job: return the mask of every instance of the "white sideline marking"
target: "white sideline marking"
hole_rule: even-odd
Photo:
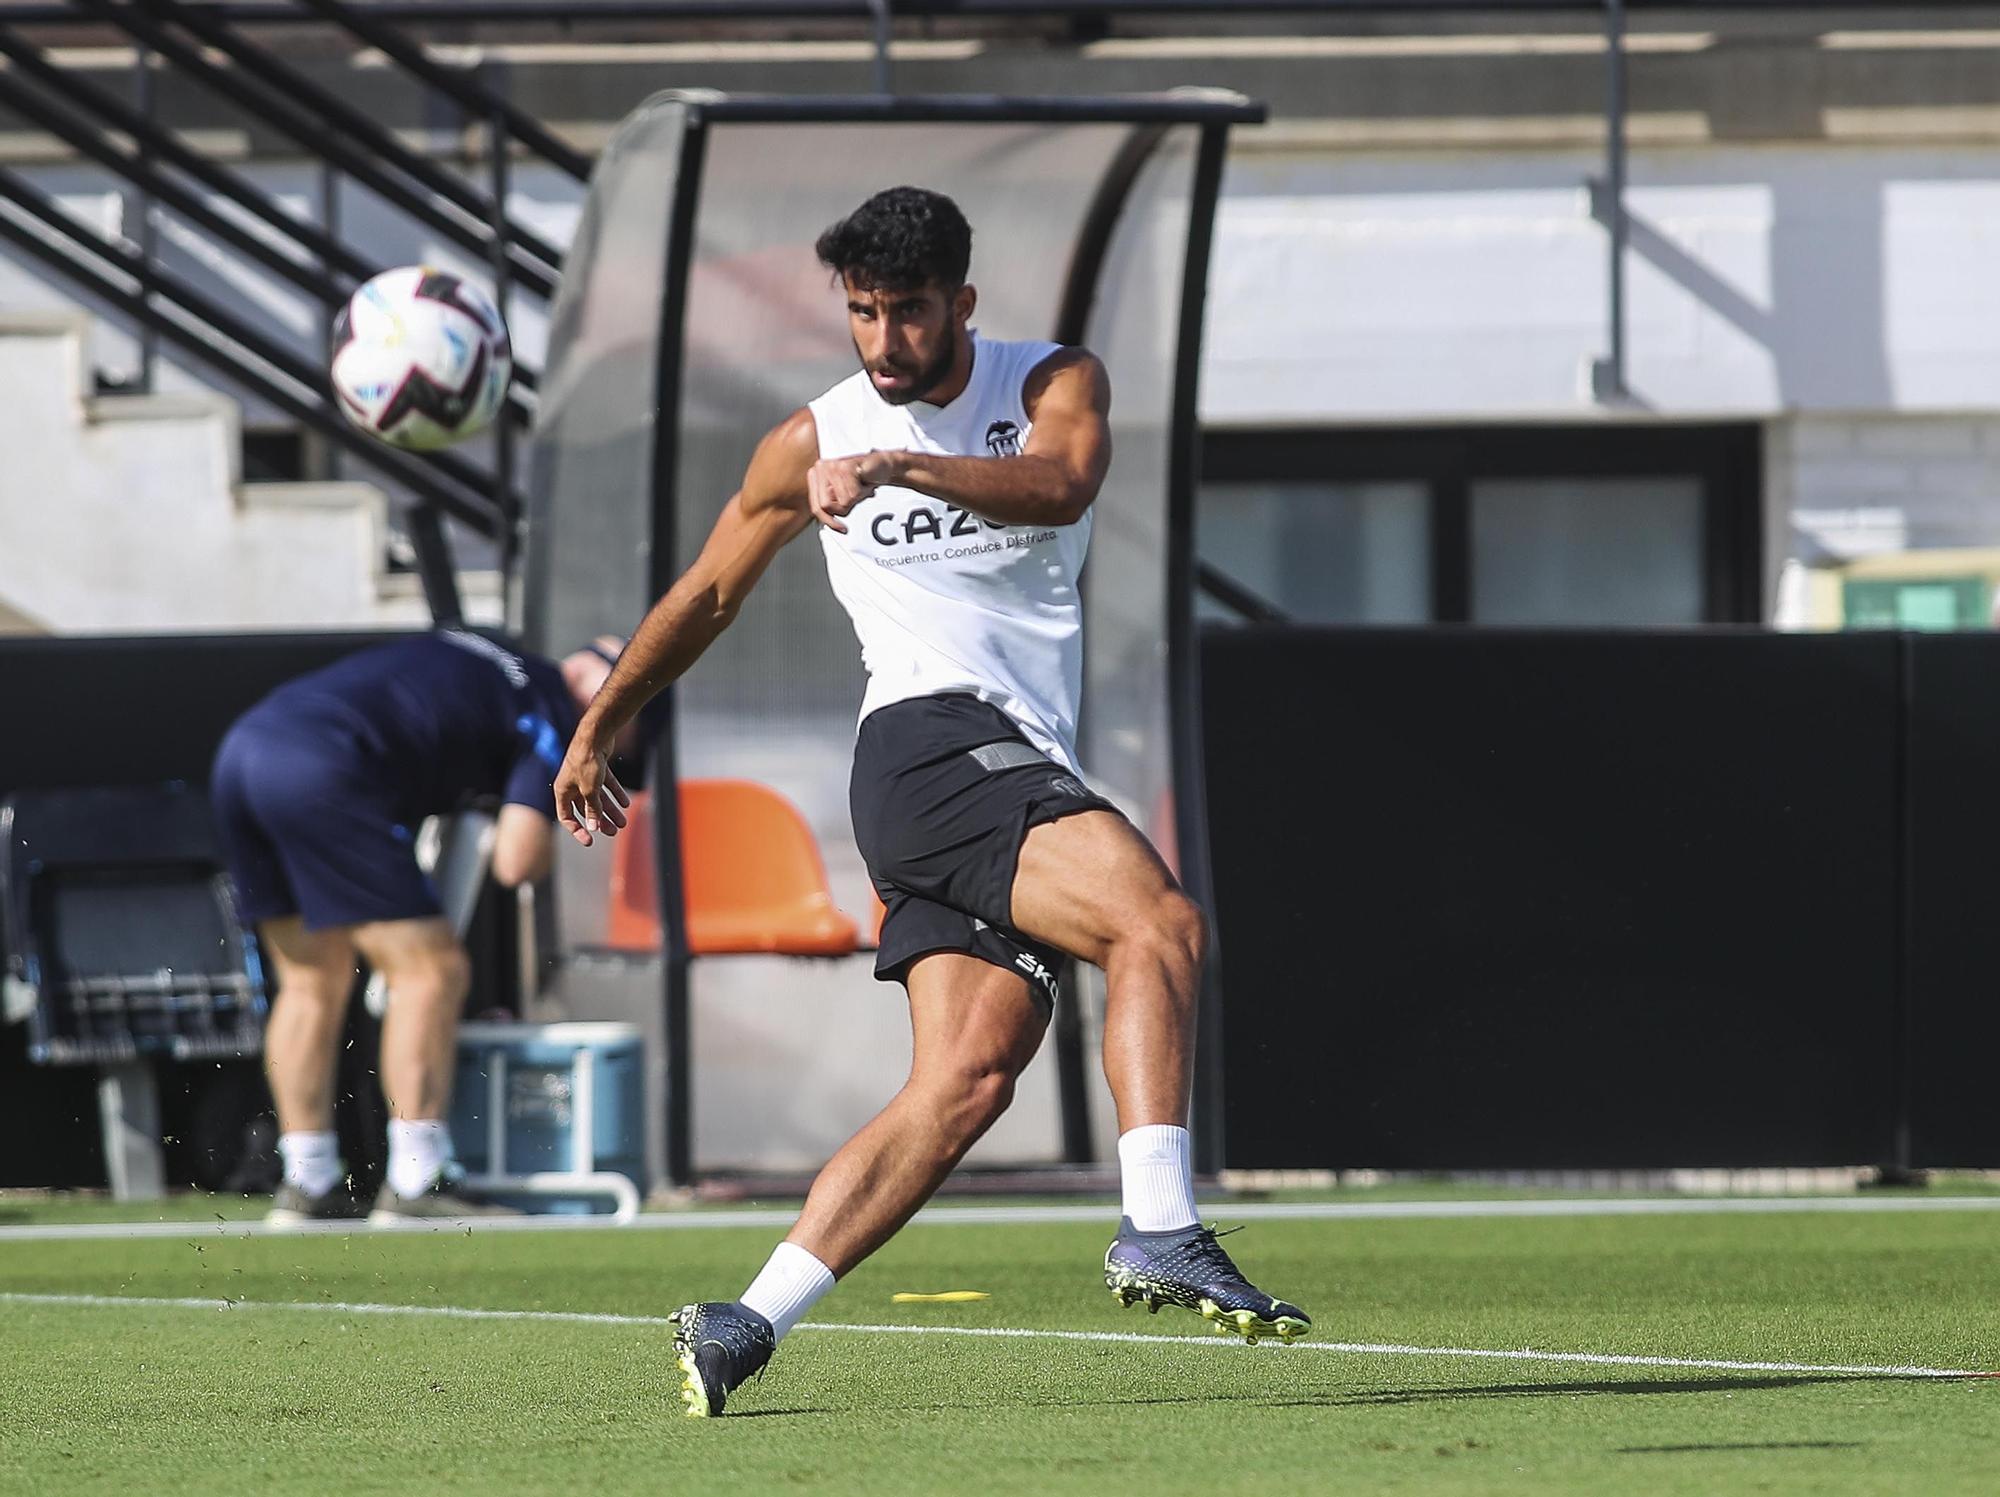
[[[1858,1195],[1774,1197],[1630,1197],[1462,1201],[1206,1202],[1202,1212],[1231,1221],[1540,1218],[1761,1214],[1828,1212],[1854,1214],[2000,1211],[2000,1195],[1931,1197]],[[245,1237],[347,1234],[353,1232],[512,1232],[600,1230],[682,1230],[788,1227],[798,1218],[796,1207],[649,1212],[623,1224],[608,1216],[533,1216],[427,1220],[408,1226],[372,1227],[364,1219],[273,1228],[258,1220],[221,1219],[149,1222],[0,1225],[0,1242],[107,1239],[182,1238],[197,1235]],[[1083,1223],[1115,1224],[1115,1206],[1099,1204],[1029,1206],[930,1206],[917,1213],[913,1225],[1017,1225]]]
[[[281,1311],[666,1328],[673,1323],[665,1317],[597,1313],[346,1302],[273,1302],[242,1300],[0,1292],[0,1303],[80,1307],[134,1307],[223,1311]],[[1975,1379],[2000,1377],[1995,1373],[1904,1365],[1853,1365],[1681,1358],[1624,1354],[1411,1346],[1394,1344],[1302,1341],[1290,1350],[1383,1356],[1415,1356],[1728,1371],[1827,1374],[1925,1379]],[[1066,1330],[802,1322],[796,1329],[820,1332],[943,1336],[1223,1348],[1243,1346],[1235,1337],[1168,1336]]]

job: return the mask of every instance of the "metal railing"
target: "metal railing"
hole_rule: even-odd
[[[591,161],[467,72],[437,64],[383,20],[380,10],[329,0],[303,0],[286,15],[341,26],[451,104],[484,135],[486,187],[405,145],[385,127],[233,28],[237,18],[218,6],[155,0],[139,5],[77,0],[58,17],[70,25],[93,19],[126,34],[138,47],[138,85],[131,103],[54,62],[23,35],[20,24],[59,19],[31,6],[0,9],[0,106],[137,189],[136,237],[95,233],[15,172],[0,173],[0,237],[132,321],[141,343],[140,389],[151,389],[155,348],[163,340],[321,437],[411,496],[404,522],[434,617],[455,622],[461,614],[445,515],[498,542],[502,572],[512,568],[522,507],[515,480],[517,440],[531,421],[539,371],[519,360],[494,436],[491,472],[456,454],[403,453],[366,437],[344,421],[330,398],[323,361],[308,358],[159,264],[156,214],[165,211],[243,264],[267,273],[318,303],[327,324],[358,283],[384,267],[341,240],[337,221],[338,183],[352,179],[432,234],[483,260],[504,317],[515,292],[546,300],[558,284],[562,250],[505,211],[513,156],[524,154],[576,179],[587,178]],[[322,162],[319,222],[296,214],[233,168],[205,155],[154,119],[151,85],[156,64],[171,66]]]
[[[462,622],[453,563],[440,516],[448,515],[480,533],[502,540],[512,524],[512,505],[492,495],[484,475],[454,454],[407,454],[374,441],[344,420],[323,394],[324,371],[215,300],[159,267],[139,246],[119,236],[102,236],[84,227],[13,169],[0,168],[0,237],[194,358],[357,456],[417,497],[406,518],[428,604],[438,622]]]
[[[597,22],[872,21],[881,9],[906,19],[1072,20],[1165,19],[1182,16],[1287,16],[1558,12],[1601,9],[1605,0],[584,0],[375,0],[367,4],[346,6],[390,25],[548,23],[571,25]],[[1631,10],[1822,11],[1891,16],[1908,14],[1901,0],[1669,0],[1627,0]],[[316,0],[195,0],[197,9],[234,24],[282,24],[312,20]],[[75,22],[74,9],[61,3],[10,7],[7,15],[24,23]],[[1926,8],[1945,10],[1990,7],[1994,0],[1923,0]]]

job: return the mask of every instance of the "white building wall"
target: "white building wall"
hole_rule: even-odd
[[[1331,154],[1249,150],[1230,160],[1211,282],[1203,394],[1204,416],[1221,424],[1588,417],[1599,412],[1590,395],[1589,364],[1607,351],[1607,235],[1591,215],[1589,184],[1602,159],[1591,151]],[[1641,409],[1669,417],[1765,417],[1793,410],[1938,411],[2000,408],[2000,276],[2000,145],[1910,148],[1802,146],[1657,150],[1635,154],[1627,200],[1630,385]]]
[[[1635,153],[1628,199],[1628,408],[1607,408],[1591,396],[1590,365],[1607,351],[1608,236],[1592,216],[1589,183],[1602,157],[1585,150],[1332,153],[1240,150],[1230,162],[1211,278],[1202,396],[1206,422],[1233,426],[1672,419],[1758,421],[1766,426],[1766,526],[1771,598],[1786,560],[1821,565],[1878,552],[2000,544],[2000,144],[1904,147],[1817,145],[1659,149]]]
[[[1995,536],[1995,496],[2000,494],[2000,412],[1966,416],[1900,416],[1891,414],[1805,413],[1773,425],[1768,450],[1772,496],[1784,500],[1796,531],[1794,547],[1801,555],[1840,558],[1886,548],[1931,550],[1991,545]]]

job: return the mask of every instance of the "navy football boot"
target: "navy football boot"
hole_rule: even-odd
[[[689,1418],[722,1416],[727,1397],[751,1377],[761,1375],[775,1348],[776,1338],[771,1322],[738,1302],[708,1302],[683,1306],[670,1317],[675,1324],[674,1347],[684,1381],[682,1395]]]
[[[1198,1225],[1162,1232],[1140,1232],[1125,1217],[1105,1259],[1106,1284],[1122,1307],[1143,1301],[1154,1314],[1163,1303],[1183,1307],[1208,1319],[1217,1333],[1236,1333],[1253,1345],[1263,1336],[1275,1336],[1287,1344],[1310,1329],[1311,1321],[1300,1308],[1266,1294],[1248,1282],[1219,1243],[1216,1230]]]

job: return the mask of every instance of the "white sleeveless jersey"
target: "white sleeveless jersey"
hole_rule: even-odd
[[[926,494],[899,487],[882,487],[847,515],[845,534],[820,527],[832,589],[852,619],[869,677],[860,716],[897,701],[950,692],[968,692],[1015,720],[1031,743],[1076,771],[1075,739],[1082,681],[1081,610],[1077,584],[1091,532],[1091,514],[1068,526],[998,525]],[[1031,428],[1021,395],[1026,377],[1062,345],[988,340],[972,333],[974,360],[968,386],[947,406],[889,404],[878,395],[864,369],[810,403],[822,458],[888,450],[999,458],[1020,454]]]

